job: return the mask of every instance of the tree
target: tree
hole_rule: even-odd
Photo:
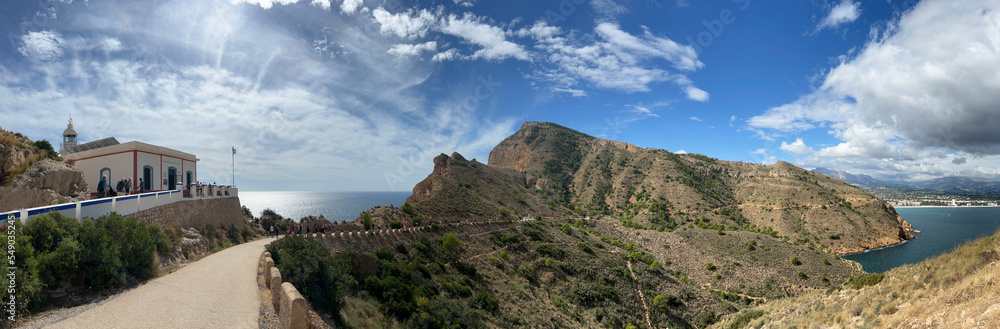
[[[414,206],[408,203],[409,202],[404,202],[403,206],[402,204],[401,210],[408,214],[412,216],[414,212]]]
[[[361,213],[361,219],[362,223],[364,226],[365,230],[369,230],[372,228],[373,224],[371,217],[371,216],[367,211]]]
[[[50,142],[46,140],[39,140],[34,142],[34,146],[40,150],[40,151],[45,152],[45,156],[48,157],[54,157],[56,156],[56,152]]]
[[[445,234],[442,239],[442,249],[445,253],[449,253],[457,252],[461,247],[461,243],[455,234]]]

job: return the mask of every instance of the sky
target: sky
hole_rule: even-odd
[[[235,184],[244,190],[359,191],[408,191],[431,172],[436,154],[457,152],[485,163],[490,150],[527,121],[550,121],[598,137],[681,153],[697,153],[725,160],[770,164],[783,160],[808,169],[824,167],[896,181],[915,181],[951,176],[1000,181],[1000,2],[980,0],[767,1],[613,0],[493,1],[479,0],[396,1],[392,0],[188,0],[154,1],[98,0],[11,0],[0,5],[0,127],[58,145],[70,115],[82,143],[112,136],[123,142],[137,140],[195,154],[199,159],[199,180],[229,184],[233,169],[231,148],[235,148]]]

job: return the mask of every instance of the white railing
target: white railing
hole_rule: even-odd
[[[0,214],[0,223],[4,224],[12,220],[19,220],[22,224],[33,217],[50,212],[58,212],[67,217],[74,218],[81,220],[88,217],[95,218],[114,212],[124,216],[180,201],[183,197],[183,190],[173,190],[121,196],[75,202],[6,212]]]

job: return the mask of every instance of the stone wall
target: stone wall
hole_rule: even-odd
[[[164,227],[175,226],[201,228],[208,224],[217,227],[227,227],[231,224],[240,227],[247,221],[242,212],[240,201],[238,197],[224,197],[226,198],[190,199],[136,213],[127,217],[135,217],[142,221],[159,224]]]

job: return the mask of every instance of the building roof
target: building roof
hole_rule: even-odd
[[[107,140],[113,144],[74,152],[62,156],[66,159],[77,160],[86,159],[119,153],[134,151],[140,151],[148,153],[159,154],[195,162],[199,161],[195,155],[160,146],[134,141],[119,144],[113,137],[99,141],[97,141],[77,146],[77,148],[82,146]]]
[[[68,147],[64,149],[64,155],[66,155],[85,151],[121,144],[113,137],[109,137],[103,139],[74,146]],[[72,129],[71,125],[67,130]]]

